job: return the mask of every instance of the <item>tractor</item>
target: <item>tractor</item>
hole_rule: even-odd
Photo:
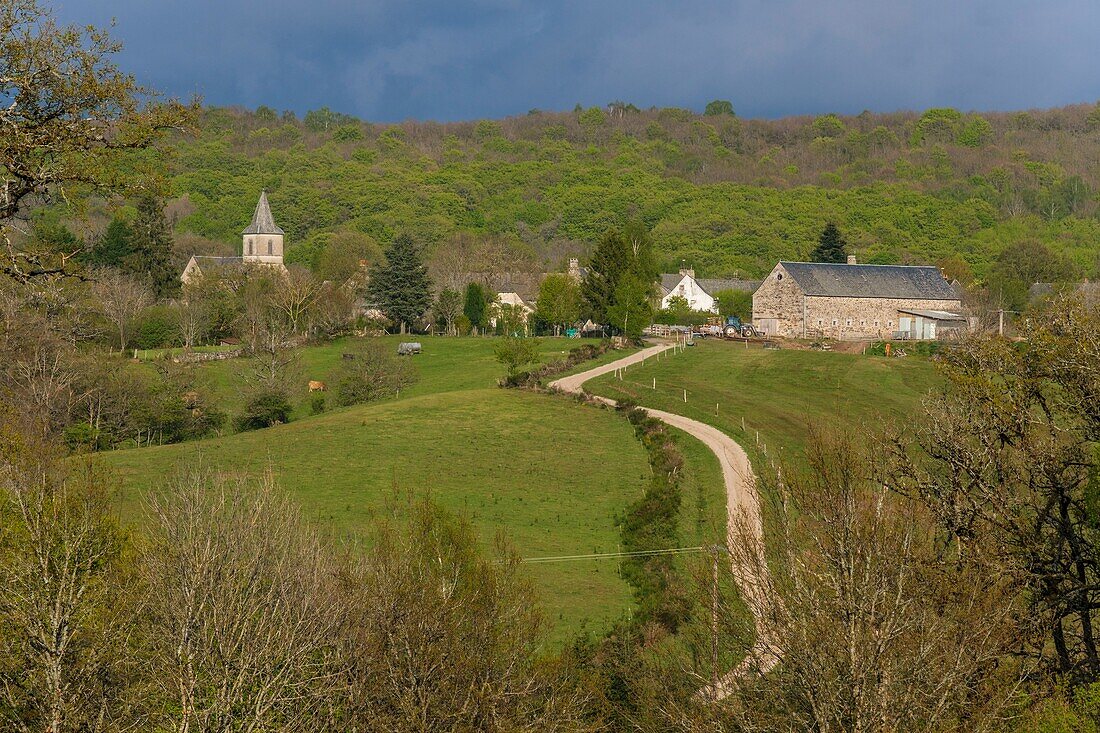
[[[742,322],[740,318],[736,316],[730,316],[726,318],[724,330],[726,337],[731,338],[762,338],[763,336],[753,325]]]

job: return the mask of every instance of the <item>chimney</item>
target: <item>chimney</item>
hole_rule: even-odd
[[[695,274],[693,269],[689,268],[681,267],[679,271],[679,275],[690,277],[694,279]]]
[[[856,257],[853,255],[848,255],[847,258],[847,264],[850,265],[856,265],[857,263]]]
[[[580,280],[581,276],[579,263],[579,259],[574,257],[569,259],[568,264],[568,274],[575,279]]]

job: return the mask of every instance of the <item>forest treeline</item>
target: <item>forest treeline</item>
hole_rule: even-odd
[[[1011,113],[964,113],[951,109],[845,116],[792,117],[774,121],[741,119],[724,105],[710,105],[708,115],[676,108],[642,110],[630,104],[557,113],[537,111],[497,121],[377,125],[323,109],[298,116],[269,109],[205,108],[196,135],[179,137],[162,157],[181,258],[195,252],[232,253],[261,188],[267,188],[280,225],[288,231],[288,261],[313,262],[331,237],[350,232],[366,235],[383,246],[401,231],[435,249],[460,240],[462,234],[505,236],[529,253],[538,266],[558,268],[569,255],[586,253],[606,230],[638,221],[651,229],[664,270],[684,260],[706,276],[762,276],[780,259],[806,259],[824,223],[837,222],[860,261],[876,263],[934,263],[957,253],[980,281],[1005,246],[1040,241],[1075,263],[1080,276],[1096,276],[1100,230],[1096,218],[1100,173],[1091,163],[1100,151],[1100,106],[1086,105]]]

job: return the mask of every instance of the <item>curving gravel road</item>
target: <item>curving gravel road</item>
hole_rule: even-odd
[[[774,663],[774,654],[767,638],[759,592],[766,579],[760,576],[766,572],[766,562],[763,558],[763,528],[759,504],[754,485],[752,469],[745,451],[732,438],[711,425],[680,415],[641,406],[648,414],[699,439],[714,453],[720,464],[726,489],[729,535],[727,540],[732,547],[735,526],[746,527],[752,538],[740,537],[739,542],[755,545],[751,550],[760,554],[755,562],[734,563],[734,573],[743,597],[753,614],[757,641],[745,662],[718,684],[717,698],[725,697],[727,686],[724,682],[732,675],[743,674],[753,659],[753,668],[767,671]],[[616,361],[552,382],[549,387],[570,393],[584,393],[583,384],[591,379],[640,362],[675,346],[670,343],[662,343],[639,351]],[[615,401],[594,395],[597,400],[613,406]]]

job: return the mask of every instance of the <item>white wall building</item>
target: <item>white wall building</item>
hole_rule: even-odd
[[[684,298],[693,310],[700,311],[719,312],[714,295],[723,290],[736,290],[752,292],[760,285],[759,281],[753,281],[729,279],[697,279],[693,269],[683,268],[676,274],[668,273],[662,274],[659,286],[661,297],[660,308],[665,309],[669,307],[670,300],[675,297]]]

